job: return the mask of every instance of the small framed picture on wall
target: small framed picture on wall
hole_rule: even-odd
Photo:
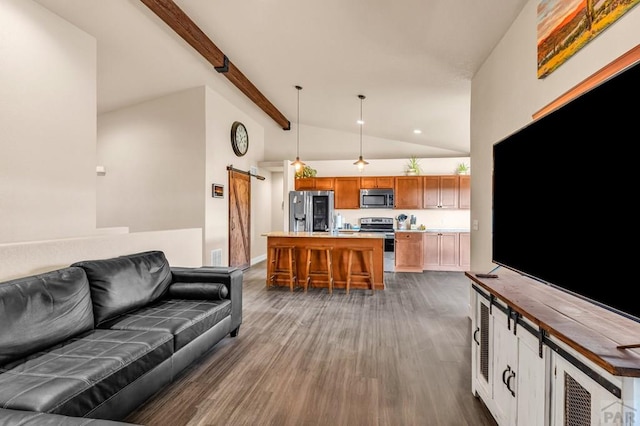
[[[224,185],[214,183],[213,185],[212,183],[212,197],[215,198],[224,198]]]

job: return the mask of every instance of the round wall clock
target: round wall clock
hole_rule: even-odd
[[[248,150],[249,142],[248,133],[246,128],[242,122],[235,121],[231,128],[231,142],[234,153],[238,156],[242,156],[246,154]]]

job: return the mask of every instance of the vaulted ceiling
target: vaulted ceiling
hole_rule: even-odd
[[[448,150],[454,155],[469,155],[470,80],[526,4],[526,0],[488,0],[471,2],[460,0],[327,0],[320,2],[305,2],[297,0],[174,0],[176,4],[281,115],[293,123],[296,118],[296,85],[303,85],[300,124],[348,132],[355,132],[354,124],[359,114],[359,94],[366,94],[364,135]],[[205,84],[225,94],[240,90],[148,7],[145,0],[35,0],[96,38],[98,47],[98,113],[105,112],[176,91]],[[276,127],[283,127],[263,109],[259,111]],[[260,108],[247,98],[247,105]],[[166,0],[160,0],[156,3],[173,3]]]

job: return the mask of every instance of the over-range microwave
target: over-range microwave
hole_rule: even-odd
[[[393,189],[360,189],[360,208],[394,208],[394,193]]]

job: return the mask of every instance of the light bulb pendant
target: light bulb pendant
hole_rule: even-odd
[[[299,147],[300,143],[299,138],[299,120],[300,112],[299,114],[300,108],[300,92],[302,89],[302,87],[298,85],[295,86],[298,92],[297,97],[297,121],[296,130],[297,134],[296,149],[296,157],[295,161],[290,164],[290,165],[294,166],[296,172],[298,172],[304,168],[305,164],[300,160],[299,155]]]
[[[360,100],[360,118],[357,122],[360,127],[360,155],[357,161],[352,164],[357,165],[359,172],[363,171],[364,167],[369,164],[368,162],[363,159],[362,152],[362,129],[364,122],[362,112],[362,103],[365,98],[365,95],[357,95]]]

